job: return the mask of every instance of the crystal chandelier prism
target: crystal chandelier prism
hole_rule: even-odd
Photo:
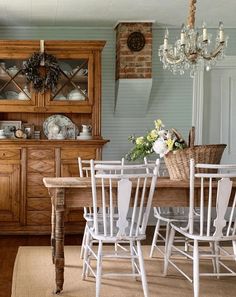
[[[164,39],[164,43],[160,46],[159,51],[160,60],[163,64],[163,69],[168,69],[174,73],[172,74],[178,74],[183,75],[186,70],[190,69],[190,75],[192,78],[199,67],[204,67],[208,71],[214,66],[217,61],[225,57],[224,51],[227,45],[228,36],[225,36],[222,22],[219,23],[219,27],[215,42],[215,46],[216,47],[212,48],[211,41],[211,34],[208,33],[205,23],[203,25],[201,34],[194,28],[195,24],[195,20],[196,4],[197,0],[190,0],[189,14],[188,19],[188,23],[186,27],[183,23],[180,35],[180,39],[177,40],[174,45],[168,44],[169,34],[168,29],[166,29]]]

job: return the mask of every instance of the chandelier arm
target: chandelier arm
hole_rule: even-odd
[[[176,57],[172,55],[171,55],[166,51],[164,55],[165,55],[165,58],[168,63],[172,65],[178,64],[184,61],[184,59],[180,57]]]
[[[201,52],[201,57],[206,60],[212,60],[212,59],[217,57],[219,53],[223,50],[224,46],[224,43],[220,43],[217,48],[213,50],[210,54],[206,55],[203,55],[205,54]]]
[[[198,49],[196,49],[196,52],[188,52],[185,50],[185,46],[184,48],[184,52],[183,53],[186,58],[184,59],[190,62],[191,64],[195,64],[197,60],[198,54],[199,56],[200,50]]]

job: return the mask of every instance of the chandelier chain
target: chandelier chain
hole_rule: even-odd
[[[195,24],[195,18],[196,8],[196,4],[197,0],[191,0],[190,4],[189,9],[188,24],[189,28],[194,28]]]

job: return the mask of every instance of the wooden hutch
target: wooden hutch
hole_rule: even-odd
[[[43,186],[42,177],[78,176],[78,168],[77,161],[78,155],[85,159],[96,158],[101,158],[102,147],[107,141],[102,138],[101,133],[101,53],[106,41],[44,41],[45,52],[57,58],[61,73],[57,87],[54,91],[36,92],[32,86],[27,83],[26,76],[21,73],[22,67],[34,52],[40,52],[40,40],[25,41],[1,40],[0,48],[0,129],[4,129],[4,135],[8,133],[7,138],[0,136],[0,234],[41,234],[50,233],[51,215],[51,202],[47,189]],[[60,114],[69,118],[81,131],[81,124],[92,125],[92,139],[88,140],[66,139],[50,140],[46,137],[43,125],[49,116]],[[13,138],[12,128],[16,122],[23,124],[34,125],[34,129],[40,132],[40,139],[19,139]],[[82,211],[72,211],[66,213],[66,232],[81,232],[83,228],[83,220]],[[80,94],[77,101],[74,95],[70,96],[73,93]]]

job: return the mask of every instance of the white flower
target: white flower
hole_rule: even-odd
[[[167,139],[171,139],[172,138],[172,134],[169,130],[166,136]]]
[[[168,147],[164,140],[165,139],[159,138],[154,142],[153,146],[153,150],[157,153],[155,154],[159,154],[161,158],[166,154],[169,152]]]
[[[159,137],[163,137],[162,138],[165,136],[166,132],[167,131],[163,129],[159,131],[158,132]]]

